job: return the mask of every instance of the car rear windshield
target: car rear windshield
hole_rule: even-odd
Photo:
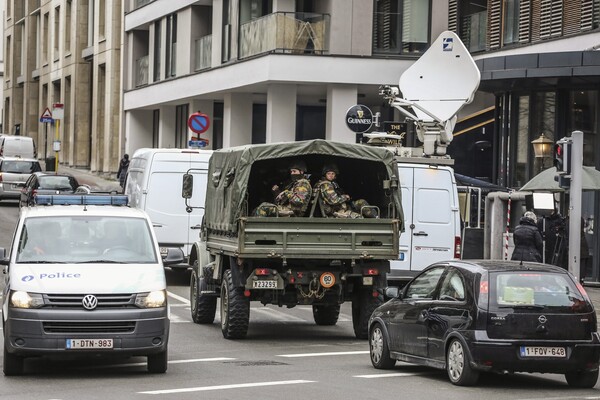
[[[39,189],[64,190],[76,190],[78,185],[74,178],[67,176],[55,176],[49,175],[40,177]]]
[[[35,161],[5,160],[0,165],[0,171],[2,172],[11,173],[30,174],[34,172],[41,171],[41,166],[40,168],[39,162]]]
[[[504,272],[491,274],[490,291],[490,310],[509,309],[519,310],[517,309],[563,312],[590,312],[592,307],[568,274],[545,272]]]

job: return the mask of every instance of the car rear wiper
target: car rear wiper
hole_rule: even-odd
[[[543,305],[531,304],[533,305],[523,304],[516,304],[514,305],[509,305],[499,306],[499,308],[504,309],[504,308],[521,309],[534,309],[538,310],[546,308],[547,307]]]
[[[96,263],[110,263],[121,264],[125,264],[125,262],[113,260],[101,259],[99,260],[90,260],[78,262],[76,264]]]

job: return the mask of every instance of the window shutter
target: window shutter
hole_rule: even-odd
[[[501,36],[501,17],[502,5],[501,0],[489,0],[488,17],[488,37],[489,49],[495,49],[499,48],[501,44],[500,40]]]
[[[546,39],[552,37],[560,36],[562,33],[562,24],[563,2],[562,0],[541,0],[540,21],[540,39]]]
[[[563,34],[566,35],[577,33],[581,31],[581,20],[583,16],[584,10],[584,3],[589,2],[586,0],[569,0],[564,3],[563,7]]]
[[[458,29],[458,21],[457,4],[457,0],[449,0],[448,5],[448,30],[455,32],[455,33],[459,34]]]
[[[583,31],[593,29],[594,4],[594,0],[581,0],[581,9],[580,26],[580,30]]]
[[[531,39],[531,0],[521,0],[519,7],[519,43],[528,43]]]

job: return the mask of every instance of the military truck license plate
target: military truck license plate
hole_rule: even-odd
[[[256,280],[258,281],[253,281],[253,288],[256,289],[277,289],[277,281],[275,280]]]
[[[66,339],[66,348],[69,349],[113,349],[113,339]]]

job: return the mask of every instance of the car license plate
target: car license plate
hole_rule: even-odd
[[[275,280],[256,280],[258,281],[253,281],[253,288],[256,289],[277,289],[277,281]]]
[[[520,353],[521,357],[541,357],[558,358],[562,358],[566,357],[566,349],[563,347],[552,347],[530,346],[520,346]]]
[[[66,349],[113,349],[113,339],[66,339]]]

